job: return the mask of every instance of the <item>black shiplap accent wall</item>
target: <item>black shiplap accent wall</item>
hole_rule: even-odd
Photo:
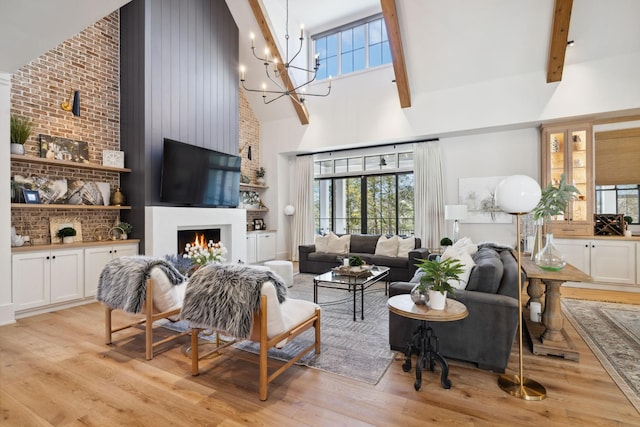
[[[232,154],[238,154],[239,110],[238,77],[238,29],[224,0],[134,0],[121,8],[121,148],[126,154],[126,165],[134,171],[122,176],[123,189],[133,210],[123,212],[123,218],[129,221],[139,233],[133,233],[138,238],[144,229],[144,206],[159,205],[162,147],[164,137]]]

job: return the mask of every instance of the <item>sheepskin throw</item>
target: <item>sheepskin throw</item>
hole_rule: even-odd
[[[157,267],[162,270],[173,285],[182,284],[186,279],[172,264],[162,259],[140,256],[127,256],[117,258],[106,264],[100,275],[96,299],[112,308],[136,314],[141,312],[146,298],[146,284],[152,268]]]
[[[275,286],[279,302],[282,303],[286,299],[287,288],[278,276],[269,270],[258,269],[247,265],[227,264],[222,265],[208,264],[198,269],[189,279],[181,313],[181,319],[188,320],[195,326],[210,329],[239,338],[248,338],[250,334],[254,312],[259,308],[260,303],[261,289],[264,282],[271,281]]]

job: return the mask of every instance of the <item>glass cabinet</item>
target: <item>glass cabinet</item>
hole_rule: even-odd
[[[566,177],[566,182],[575,186],[580,192],[578,198],[570,203],[565,214],[552,218],[549,231],[558,236],[569,235],[587,236],[593,234],[593,202],[594,192],[592,174],[593,167],[592,142],[592,128],[590,124],[577,124],[569,126],[542,126],[541,184],[543,188],[550,183],[557,185],[563,173]]]

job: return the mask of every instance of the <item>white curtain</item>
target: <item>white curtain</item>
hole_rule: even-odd
[[[295,211],[292,222],[291,251],[291,258],[294,262],[299,260],[298,245],[309,244],[314,243],[314,223],[313,200],[313,156],[302,156],[296,158],[295,171],[294,179],[295,183],[294,203]]]
[[[415,235],[421,238],[423,247],[430,248],[439,248],[441,237],[445,236],[444,203],[445,205],[440,143],[436,141],[427,142],[414,144],[414,164],[415,198],[414,204],[415,214]]]

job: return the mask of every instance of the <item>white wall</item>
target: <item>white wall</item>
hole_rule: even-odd
[[[0,325],[11,323],[15,321],[12,301],[12,297],[10,229],[11,225],[10,206],[9,202],[0,203],[0,315]],[[0,172],[0,182],[6,183],[10,182],[10,98],[11,78],[11,74],[0,73],[0,147],[5,147],[0,150]],[[0,185],[0,200],[6,201],[10,200],[9,185]]]

